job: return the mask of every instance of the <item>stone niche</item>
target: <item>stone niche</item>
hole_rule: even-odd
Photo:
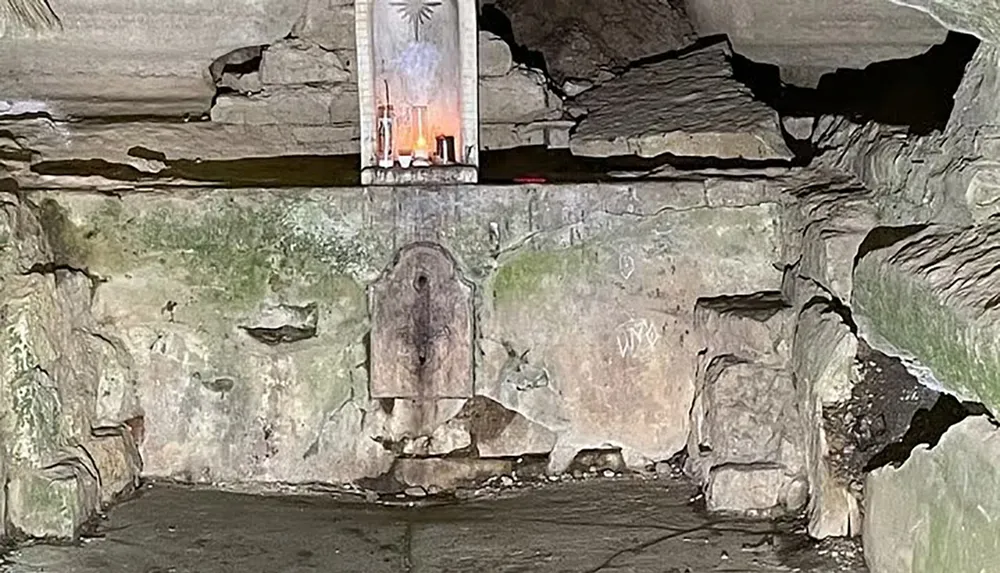
[[[362,184],[476,183],[478,176],[478,37],[475,0],[358,0],[355,4],[361,138]],[[441,140],[448,151],[440,155]]]

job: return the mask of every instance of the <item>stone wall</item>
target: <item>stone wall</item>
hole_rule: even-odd
[[[167,13],[145,1],[140,8],[109,3],[100,9],[57,6],[64,26],[45,34],[17,37],[18,50],[0,50],[0,69],[9,80],[0,79],[0,116],[41,113],[56,120],[84,117],[166,116],[205,120],[185,126],[186,138],[240,140],[252,150],[242,157],[290,154],[359,154],[360,117],[357,84],[354,6],[352,0],[270,0],[222,9],[200,6],[201,10],[183,15]],[[562,121],[562,101],[550,91],[543,72],[513,65],[508,44],[484,31],[480,38],[480,102],[482,129],[481,148],[500,149],[525,145],[564,145],[571,122]],[[88,54],[87,65],[66,54]],[[132,127],[143,133],[156,127],[140,124]],[[86,67],[98,59],[102,65],[96,69]],[[142,46],[124,38],[142,38]],[[148,44],[160,55],[152,59]],[[74,73],[87,68],[88,74]]]
[[[347,482],[389,471],[395,454],[383,445],[428,435],[462,410],[466,400],[435,400],[432,405],[399,399],[387,403],[370,399],[366,347],[371,324],[366,289],[391,263],[400,248],[415,241],[433,241],[448,250],[475,291],[475,392],[516,413],[524,430],[498,450],[505,458],[523,453],[550,453],[550,468],[559,472],[583,449],[619,448],[632,467],[667,458],[685,446],[699,341],[691,329],[697,300],[780,290],[781,208],[770,201],[710,203],[705,182],[664,182],[631,186],[457,187],[435,190],[401,189],[257,190],[131,194],[117,197],[80,193],[37,193],[32,199],[58,214],[67,260],[99,277],[93,293],[93,318],[121,340],[135,366],[137,411],[144,413],[145,436],[141,444],[147,474],[203,481],[304,481]],[[98,411],[118,411],[122,388],[99,395]],[[306,332],[289,340],[261,338],[261,330]],[[555,435],[539,452],[537,436]],[[419,427],[414,425],[413,409],[422,410]]]

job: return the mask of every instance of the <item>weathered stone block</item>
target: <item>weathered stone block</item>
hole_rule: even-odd
[[[68,462],[46,470],[19,469],[13,472],[7,485],[7,518],[12,529],[32,538],[50,538],[66,540],[75,538],[79,528],[99,507],[100,501],[97,483],[77,462]]]
[[[270,91],[256,95],[247,96],[235,95],[223,95],[218,97],[210,113],[213,122],[228,124],[271,125],[290,124],[323,125],[331,124],[330,113],[331,95],[320,89],[303,88],[298,90],[286,91]]]
[[[479,35],[479,73],[481,77],[497,77],[506,75],[513,68],[513,62],[510,47],[503,39],[489,32],[481,31]]]
[[[297,21],[292,29],[292,35],[315,43],[327,50],[348,50],[352,51],[356,50],[355,29],[355,13],[354,2],[349,0],[307,0],[302,17]]]
[[[116,434],[110,434],[105,437],[91,439],[81,444],[89,455],[100,478],[99,487],[100,502],[107,505],[122,494],[128,493],[138,486],[142,465],[140,456],[130,432],[121,427]]]
[[[918,446],[900,468],[887,466],[871,473],[866,482],[864,536],[865,558],[874,573],[976,573],[993,570],[1000,559],[1000,467],[1000,432],[987,417],[968,418],[948,430],[935,447]]]
[[[783,468],[774,468],[732,465],[719,467],[712,470],[706,490],[707,508],[711,511],[719,511],[738,512],[771,510],[781,505],[781,493],[790,481]]]
[[[303,124],[307,125],[358,124],[358,96],[354,89],[344,85],[318,88],[304,87],[285,89],[274,87],[262,93],[248,96],[238,95],[227,95],[219,96],[211,111],[211,118],[214,122],[230,124],[265,125]]]
[[[261,82],[265,85],[299,85],[313,83],[344,83],[350,80],[351,75],[344,63],[337,54],[327,51],[315,44],[302,40],[283,40],[271,45],[263,52],[260,67]]]
[[[718,365],[723,370],[714,372],[710,365],[704,393],[705,415],[703,444],[709,447],[717,464],[784,463],[800,467],[801,460],[783,460],[785,443],[795,440],[799,425],[795,401],[795,389],[787,372],[752,363],[737,363],[729,365]]]
[[[543,425],[533,422],[519,413],[514,413],[508,423],[498,431],[478,433],[476,437],[477,448],[480,456],[485,458],[496,457],[510,458],[525,455],[544,455],[550,453],[554,448],[558,436]]]
[[[974,216],[978,220],[984,220],[1000,212],[1000,166],[979,166],[974,168],[974,173],[969,182],[966,194],[966,201]]]
[[[794,314],[780,292],[772,292],[753,295],[721,297],[699,301],[694,317],[696,328],[704,340],[708,358],[729,355],[758,364],[782,367],[788,363],[791,357],[791,340],[794,329]]]
[[[497,77],[480,77],[479,102],[480,121],[485,124],[492,123],[528,123],[535,120],[552,119],[559,115],[559,102],[547,89],[544,77],[540,72],[522,68],[515,68],[505,75]]]
[[[441,456],[453,453],[458,450],[466,449],[472,445],[472,437],[467,426],[460,421],[452,419],[440,426],[433,431],[429,437],[428,455],[435,456]]]
[[[1000,407],[1000,388],[995,373],[1000,370],[1000,348],[997,344],[1000,320],[995,304],[1000,278],[991,270],[1000,265],[1000,230],[994,221],[967,228],[932,226],[885,249],[871,252],[856,265],[854,293],[854,314],[861,334],[873,347],[890,355],[901,356],[922,383],[934,389],[942,388],[963,398],[982,402],[991,410]]]
[[[394,474],[397,480],[408,486],[418,486],[428,489],[434,488],[447,490],[475,484],[491,477],[510,473],[513,468],[512,462],[507,460],[468,458],[407,458],[398,460],[394,468]]]
[[[682,156],[700,156],[747,160],[790,159],[792,154],[785,144],[776,112],[755,98],[747,87],[735,79],[727,57],[728,49],[721,43],[676,58],[632,69],[610,82],[581,94],[575,101],[588,112],[571,138],[571,148],[576,155],[597,156],[633,155],[653,157],[666,153]]]

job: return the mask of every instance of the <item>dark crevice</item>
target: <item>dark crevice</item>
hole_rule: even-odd
[[[915,224],[917,225],[897,226],[883,226],[872,229],[861,243],[855,256],[853,265],[855,269],[859,262],[868,254],[874,251],[888,248],[926,229],[930,225],[924,224]]]
[[[954,104],[953,97],[979,44],[979,40],[972,36],[950,31],[944,42],[915,57],[873,63],[862,70],[843,69],[823,76],[815,89],[802,88],[782,83],[778,66],[757,63],[737,54],[732,59],[735,77],[752,89],[755,97],[765,102],[784,116],[806,116],[835,115],[847,117],[858,123],[873,121],[889,125],[906,126],[912,134],[927,134],[945,127]]]
[[[192,115],[188,114],[181,116],[151,115],[133,114],[129,115],[123,114],[117,115],[85,116],[71,116],[64,119],[59,119],[58,121],[73,125],[112,125],[122,123],[170,124],[183,123],[188,123],[192,121],[204,121],[208,120],[207,114]]]
[[[765,322],[781,311],[792,307],[782,293],[774,291],[772,292],[764,292],[748,295],[739,295],[702,298],[697,301],[696,307],[712,311],[722,315],[730,315]]]
[[[166,154],[140,146],[132,146],[127,152],[127,156],[153,161],[167,162],[167,158]]]
[[[298,155],[220,160],[166,159],[163,153],[136,146],[129,150],[129,156],[165,163],[165,167],[154,173],[141,170],[131,165],[98,159],[43,161],[30,167],[36,174],[54,176],[97,176],[114,181],[150,183],[172,179],[215,184],[222,187],[322,187],[355,186],[360,185],[360,155]],[[698,171],[736,169],[759,170],[775,167],[788,167],[795,164],[784,160],[761,161],[702,157],[682,157],[666,154],[651,158],[631,156],[615,156],[603,158],[575,156],[567,149],[547,149],[541,145],[502,150],[484,151],[480,154],[480,182],[490,184],[512,184],[528,177],[547,183],[578,183],[623,181],[616,173],[625,172],[644,174],[644,180],[666,179],[673,180],[690,173],[692,178],[698,178]]]
[[[144,172],[130,165],[110,162],[102,159],[87,159],[85,160],[66,160],[42,161],[31,166],[31,171],[40,175],[59,176],[97,176],[113,180],[135,182],[146,180],[156,179],[157,175]]]
[[[833,314],[840,318],[841,322],[846,325],[856,337],[860,331],[854,319],[850,307],[838,298],[834,297],[827,298],[827,297],[816,296],[809,300],[803,307],[803,311],[815,307],[821,307],[820,311],[820,315]]]
[[[927,445],[931,448],[935,447],[945,433],[953,426],[970,416],[990,415],[988,410],[981,404],[961,401],[950,395],[942,394],[930,409],[922,408],[914,413],[909,429],[900,440],[886,446],[869,460],[863,471],[868,472],[889,465],[899,467],[906,461],[917,446]]]
[[[728,37],[724,34],[701,37],[691,44],[679,49],[651,55],[633,61],[616,71],[621,75],[634,69],[678,59],[695,52],[703,50],[711,46],[724,42],[729,46]]]
[[[216,86],[216,93],[211,105],[215,105],[215,99],[220,95],[230,93],[242,93],[240,86],[240,80],[244,76],[259,72],[263,52],[268,45],[256,45],[239,48],[227,53],[213,61],[209,68],[209,72]]]
[[[548,72],[544,56],[541,52],[531,50],[524,46],[517,43],[513,30],[512,24],[508,16],[493,3],[482,5],[479,16],[479,24],[480,30],[492,33],[499,37],[509,45],[514,63],[543,71],[548,78]]]
[[[634,156],[588,157],[574,155],[567,149],[550,149],[540,146],[531,146],[504,150],[485,151],[480,153],[480,181],[484,183],[511,183],[525,177],[537,177],[549,183],[569,183],[621,181],[614,172],[632,172],[647,175],[642,178],[648,180],[657,178],[656,170],[667,169],[664,178],[676,178],[677,172],[693,172],[709,169],[764,169],[772,167],[788,167],[795,164],[784,160],[765,160],[725,159],[706,157],[681,157],[669,154],[648,158]]]

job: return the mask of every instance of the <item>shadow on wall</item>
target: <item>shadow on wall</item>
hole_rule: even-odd
[[[954,104],[953,97],[980,42],[974,36],[949,31],[946,41],[915,57],[874,63],[862,70],[842,69],[824,76],[815,90],[782,84],[778,66],[756,63],[734,54],[733,66],[737,78],[751,88],[756,96],[776,109],[783,115],[801,116],[842,115],[861,123],[872,121],[892,125],[907,126],[913,134],[922,135],[945,128]]]

